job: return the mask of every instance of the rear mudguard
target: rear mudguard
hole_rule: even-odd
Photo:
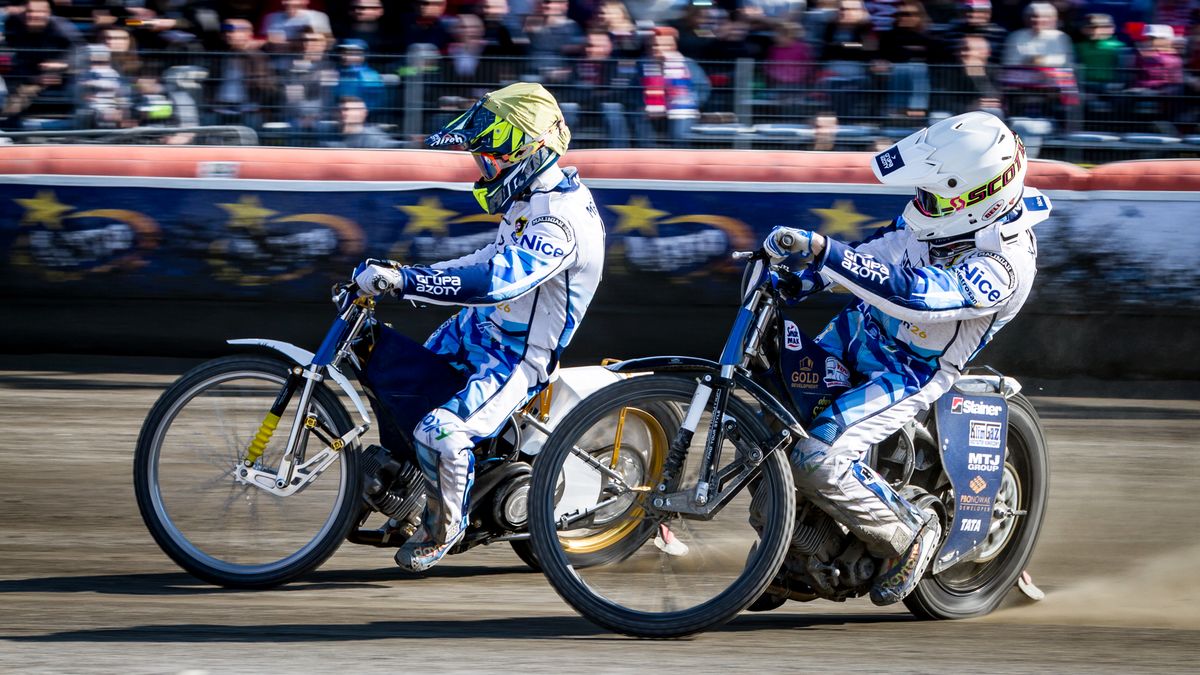
[[[298,365],[306,367],[312,363],[314,353],[292,344],[276,340],[258,338],[228,339],[227,344],[262,346],[280,352]],[[370,423],[371,418],[365,405],[357,390],[345,375],[335,367],[329,364],[326,368],[327,373],[339,386],[351,400],[356,409],[365,422]]]
[[[608,369],[621,374],[653,371],[658,372],[710,374],[715,378],[720,376],[721,365],[714,361],[697,357],[677,356],[657,356],[626,360],[607,366]],[[789,430],[797,440],[809,437],[803,426],[789,409],[764,388],[745,374],[735,369],[734,380],[737,386],[757,400],[767,412],[779,419]]]

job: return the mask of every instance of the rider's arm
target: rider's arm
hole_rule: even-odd
[[[858,297],[889,315],[907,321],[942,321],[972,318],[992,314],[1016,291],[1017,281],[1011,265],[1002,255],[986,251],[976,251],[952,267],[943,268],[932,266],[914,267],[888,262],[870,253],[867,246],[857,248],[825,237],[823,250],[813,265],[826,280],[842,285]]]
[[[406,267],[399,270],[404,279],[402,298],[436,304],[459,305],[491,305],[518,297],[529,292],[571,264],[575,257],[577,243],[566,223],[554,215],[542,215],[532,219],[519,235],[514,233],[511,239],[496,247],[494,253],[487,259],[437,268],[418,266]]]

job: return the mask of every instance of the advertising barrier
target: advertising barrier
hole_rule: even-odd
[[[213,308],[271,303],[273,307],[317,303],[364,257],[388,257],[407,263],[429,263],[468,254],[492,240],[497,218],[481,212],[469,192],[470,158],[445,152],[207,148],[53,146],[0,148],[0,275],[12,324],[33,315],[30,305],[48,301],[60,312],[97,306],[130,308],[170,305],[181,314],[189,301]],[[642,351],[622,342],[659,331],[678,335],[668,322],[696,322],[699,315],[721,322],[709,332],[720,338],[742,273],[729,253],[755,248],[774,224],[796,225],[847,241],[863,238],[901,212],[911,194],[874,184],[866,154],[711,151],[582,151],[569,154],[563,164],[576,166],[593,192],[607,227],[606,276],[590,317],[603,316],[602,338],[590,337],[587,344],[604,353]],[[1022,317],[988,351],[1022,367],[1040,360],[1008,354],[1002,343],[1023,322],[1037,327],[1047,354],[1075,342],[1070,364],[1052,368],[1096,373],[1083,353],[1114,349],[1065,332],[1056,343],[1053,318],[1149,316],[1151,321],[1194,321],[1200,310],[1200,280],[1192,259],[1200,247],[1200,230],[1191,225],[1200,208],[1193,161],[1124,163],[1088,171],[1066,164],[1033,162],[1029,182],[1047,192],[1054,204],[1054,217],[1038,226],[1039,277]],[[191,348],[206,326],[190,321],[191,339],[163,341],[163,327],[152,321],[150,332],[129,331],[130,350],[149,339],[162,351]],[[9,330],[10,348],[29,351],[47,345],[45,325],[36,330]],[[848,300],[845,294],[825,294],[806,308],[816,322]],[[74,325],[73,334],[108,328]],[[652,325],[622,317],[653,316]],[[695,353],[685,341],[671,351]]]

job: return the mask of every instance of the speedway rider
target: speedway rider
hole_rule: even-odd
[[[494,242],[470,255],[428,266],[401,266],[391,261],[368,260],[355,269],[354,280],[365,294],[391,293],[402,298],[426,303],[465,306],[431,335],[424,346],[441,355],[469,378],[464,389],[426,415],[413,431],[419,461],[429,495],[421,525],[396,554],[396,564],[415,572],[434,566],[463,536],[467,523],[469,494],[474,477],[474,445],[498,433],[507,419],[547,383],[600,283],[604,257],[604,229],[589,190],[581,184],[574,169],[557,166],[571,137],[555,98],[539,84],[517,83],[485,95],[474,106],[424,141],[432,148],[463,148],[470,151],[482,175],[474,185],[474,195],[487,214],[503,214]]]
[[[862,461],[870,446],[888,437],[944,394],[960,376],[961,370],[1023,306],[1035,277],[1036,243],[1031,227],[1049,216],[1050,205],[1045,195],[1023,185],[1028,162],[1021,140],[997,118],[982,111],[946,119],[907,137],[874,157],[873,172],[883,184],[916,187],[916,195],[898,218],[861,243],[846,244],[807,230],[776,227],[763,246],[777,260],[793,253],[815,256],[808,268],[780,279],[785,293],[806,294],[836,284],[853,293],[859,300],[839,313],[814,340],[859,375],[857,382],[814,419],[809,437],[796,446],[791,456],[797,489],[863,541],[872,554],[886,561],[873,582],[870,597],[879,606],[898,602],[914,590],[941,542],[939,520],[908,503]]]

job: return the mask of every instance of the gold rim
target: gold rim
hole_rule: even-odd
[[[580,537],[559,537],[560,545],[566,554],[586,554],[602,550],[622,540],[636,530],[641,523],[644,512],[639,503],[642,496],[638,495],[628,512],[617,522],[600,532]],[[614,449],[620,445],[626,415],[632,415],[643,422],[649,432],[651,444],[648,465],[643,480],[657,478],[661,473],[665,460],[668,444],[666,432],[661,424],[654,416],[643,410],[631,407],[621,408],[619,419],[623,421],[618,427]],[[614,451],[614,463],[616,458]]]

